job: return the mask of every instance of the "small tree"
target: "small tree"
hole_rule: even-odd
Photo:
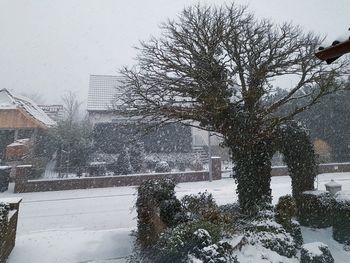
[[[115,174],[118,174],[125,175],[133,173],[133,169],[131,165],[130,160],[129,149],[126,147],[124,147],[117,159],[115,166]]]
[[[57,164],[62,167],[70,167],[75,168],[85,166],[91,153],[93,145],[92,140],[92,127],[87,119],[79,119],[79,109],[81,104],[74,93],[68,91],[62,98],[66,115],[64,120],[58,122],[57,127],[53,128],[51,132],[55,138],[56,148],[58,152]]]
[[[342,88],[336,80],[346,69],[345,62],[340,60],[331,67],[325,65],[315,57],[314,52],[321,43],[322,39],[313,33],[304,33],[299,27],[288,24],[276,25],[268,20],[258,20],[246,8],[233,5],[222,7],[207,7],[198,5],[193,7],[185,8],[176,21],[168,21],[162,25],[162,35],[147,42],[142,42],[137,59],[137,64],[133,69],[126,68],[122,71],[123,79],[125,108],[123,113],[129,116],[141,116],[143,121],[163,124],[179,121],[221,134],[226,145],[230,148],[235,165],[240,205],[244,213],[253,213],[260,204],[271,201],[270,177],[271,169],[271,158],[276,151],[275,138],[281,126],[289,122],[296,115],[317,102],[322,97]],[[276,89],[276,79],[282,76],[294,76],[295,85],[279,97],[270,100]],[[284,111],[286,104],[304,97],[304,103]],[[318,89],[308,89],[314,85]]]
[[[145,151],[143,142],[139,141],[136,142],[131,144],[130,147],[130,162],[134,172],[139,172],[144,168],[145,158]]]

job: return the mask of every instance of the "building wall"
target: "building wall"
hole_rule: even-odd
[[[63,105],[38,105],[51,119],[55,121],[59,121],[64,119],[64,110]]]
[[[46,128],[45,126],[36,121],[32,117],[28,116],[22,111],[18,109],[1,109],[0,112],[0,129],[21,129],[42,128]]]
[[[126,118],[119,116],[114,113],[105,111],[107,112],[99,111],[101,112],[94,111],[90,111],[88,115],[89,116],[89,120],[92,125],[95,125],[99,123],[112,123],[123,122],[127,120]],[[203,130],[195,127],[191,127],[192,139],[192,146],[208,146],[208,131]],[[218,145],[222,142],[221,138],[212,133],[211,138],[211,145]]]

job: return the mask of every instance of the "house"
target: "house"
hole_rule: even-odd
[[[326,48],[322,47],[320,47],[318,51],[315,53],[316,57],[323,61],[326,61],[328,65],[329,64],[330,64],[345,54],[349,53],[350,51],[350,39],[348,39],[343,41],[339,41],[337,40],[333,41],[332,45]]]
[[[18,155],[18,150],[5,149],[6,147],[12,143],[17,141],[13,146],[18,148],[19,142],[17,140],[21,139],[28,138],[33,142],[38,131],[39,130],[45,130],[56,125],[56,123],[32,101],[25,97],[15,95],[6,89],[0,89],[0,134],[1,138],[0,143],[0,158],[2,159],[5,151],[14,152]],[[27,142],[26,145],[30,145]]]
[[[90,75],[88,99],[87,109],[90,122],[94,125],[95,139],[99,145],[104,145],[103,147],[107,152],[115,149],[119,149],[124,139],[122,139],[124,135],[120,135],[125,129],[130,131],[130,127],[136,124],[129,118],[124,117],[117,113],[122,103],[119,99],[122,93],[119,87],[120,83],[120,78],[116,76],[106,75]],[[192,127],[179,124],[172,124],[159,129],[156,133],[146,134],[145,145],[146,151],[164,151],[168,152],[179,151],[190,152],[197,151],[202,153],[207,148],[208,142],[208,132]],[[213,139],[212,144],[218,144],[219,140]],[[118,134],[118,139],[112,135]],[[132,127],[134,129],[140,127]]]
[[[57,122],[58,121],[62,121],[64,118],[65,114],[63,105],[59,105],[56,104],[52,105],[38,105],[51,119]]]

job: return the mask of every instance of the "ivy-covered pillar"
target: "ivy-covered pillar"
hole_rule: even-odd
[[[245,144],[248,146],[239,149],[236,147],[231,150],[235,161],[235,170],[237,186],[237,190],[240,207],[243,213],[249,215],[253,215],[264,205],[271,202],[271,190],[270,186],[271,180],[271,159],[273,154],[272,145],[262,140],[261,142],[253,144]]]
[[[283,153],[285,162],[292,180],[292,192],[294,197],[297,198],[305,191],[314,189],[314,181],[317,174],[317,170],[316,159],[312,143],[308,135],[307,131],[295,122],[291,122],[283,126],[281,126],[276,137],[279,139],[279,150]]]

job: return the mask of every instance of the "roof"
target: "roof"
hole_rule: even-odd
[[[115,105],[119,105],[122,103],[117,99],[122,93],[119,87],[121,83],[120,81],[120,77],[116,76],[108,75],[90,75],[89,87],[87,109],[89,111],[108,111],[113,109]]]
[[[332,45],[331,46],[326,48],[322,47],[320,47],[318,52],[315,53],[316,57],[323,61],[325,61],[329,64],[330,64],[343,55],[350,52],[350,39],[341,42],[339,41],[334,41]]]
[[[41,123],[46,126],[52,126],[56,125],[56,122],[51,119],[38,105],[29,99],[25,97],[16,95],[13,94],[6,89],[1,89],[0,92],[0,110],[15,109],[19,109],[25,112],[33,118]]]

